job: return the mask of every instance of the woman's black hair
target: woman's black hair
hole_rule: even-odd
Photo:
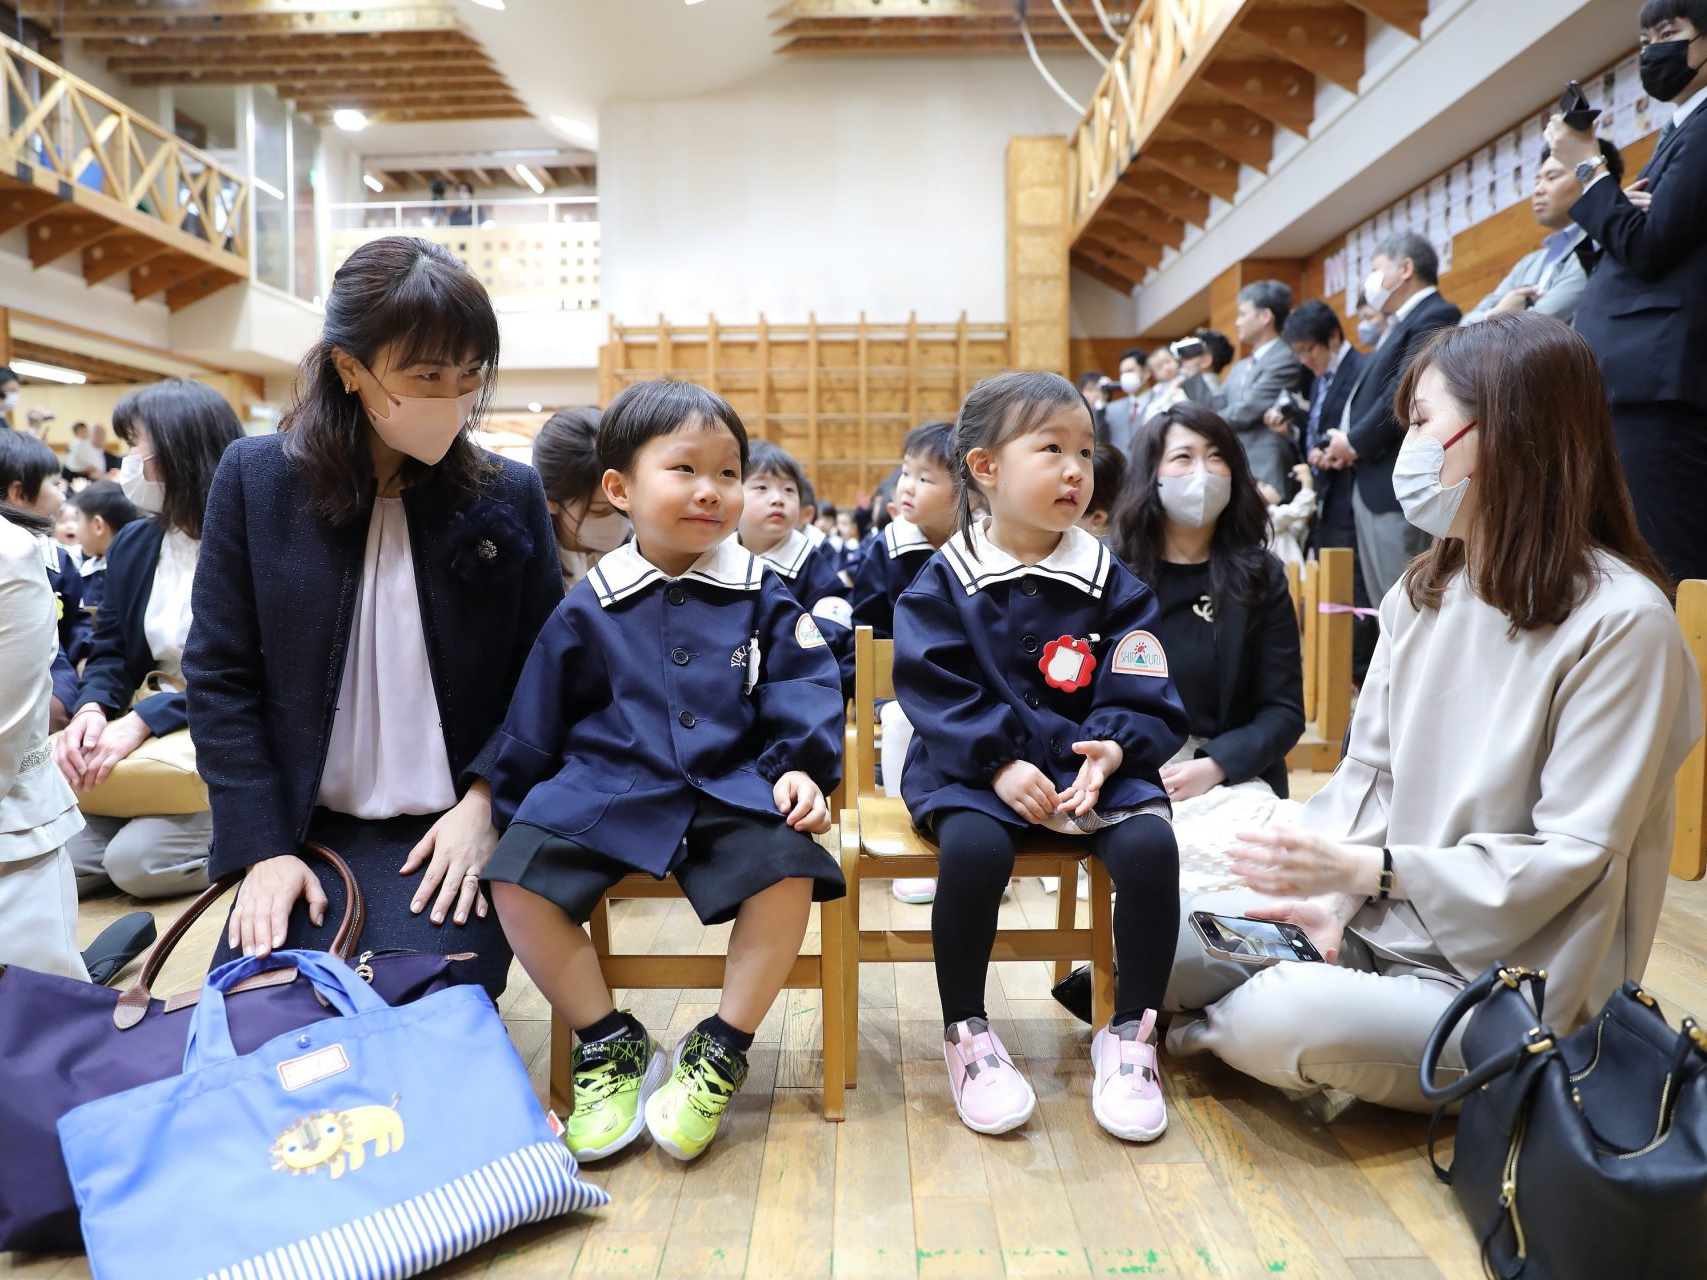
[[[1637,23],[1639,29],[1654,27],[1667,20],[1688,19],[1700,33],[1707,34],[1707,0],[1646,0],[1639,12]]]
[[[59,456],[42,440],[30,433],[0,428],[0,501],[9,492],[13,483],[20,483],[25,501],[33,503],[39,497],[41,486],[48,478],[61,474]]]
[[[244,434],[236,413],[224,397],[205,384],[183,379],[170,379],[139,388],[125,395],[113,409],[114,428],[127,445],[136,445],[138,425],[147,432],[164,492],[162,509],[155,520],[164,527],[177,529],[199,540],[208,495],[217,467],[227,447]]]
[[[534,442],[532,459],[548,498],[562,507],[569,508],[590,503],[599,493],[604,469],[598,461],[597,444],[601,415],[596,407],[573,407],[558,411],[544,424]]]
[[[1240,441],[1234,431],[1217,413],[1187,400],[1147,420],[1133,440],[1124,486],[1114,513],[1114,548],[1119,558],[1143,581],[1153,582],[1163,556],[1166,519],[1157,481],[1169,431],[1175,425],[1203,437],[1219,452],[1231,472],[1231,492],[1228,504],[1217,520],[1210,546],[1210,594],[1217,610],[1234,600],[1246,605],[1254,622],[1265,590],[1272,558],[1267,549],[1268,515]]]
[[[975,448],[993,452],[1015,438],[1040,428],[1050,418],[1061,411],[1075,408],[1086,415],[1087,426],[1092,426],[1089,407],[1082,393],[1064,377],[1048,371],[1020,371],[1000,374],[984,379],[974,386],[960,409],[955,430],[955,476],[957,484],[960,534],[967,535],[973,523],[972,494],[977,487],[969,471],[968,456]]]
[[[88,486],[67,501],[74,502],[79,512],[92,519],[97,516],[103,519],[113,533],[145,514],[130,501],[118,483],[106,479]]]
[[[371,428],[359,394],[347,392],[333,361],[336,351],[346,352],[372,371],[380,353],[394,343],[393,368],[422,364],[480,364],[487,374],[468,424],[436,465],[407,459],[400,475],[405,486],[431,477],[461,498],[479,492],[499,468],[469,437],[489,404],[499,352],[499,324],[484,286],[446,248],[417,237],[387,235],[356,248],[336,271],[326,303],[322,334],[300,364],[292,402],[280,419],[285,454],[306,473],[313,513],[335,525],[347,524],[370,512],[376,485],[367,433]]]
[[[669,380],[651,380],[632,384],[621,391],[606,408],[598,438],[597,454],[602,470],[613,470],[629,475],[641,448],[651,440],[691,427],[709,429],[718,424],[729,430],[737,442],[744,475],[749,462],[749,442],[745,427],[736,411],[718,395],[695,383]]]
[[[1087,516],[1100,511],[1112,511],[1121,494],[1127,465],[1125,454],[1116,446],[1106,441],[1097,441],[1093,456],[1093,492],[1086,509]]]

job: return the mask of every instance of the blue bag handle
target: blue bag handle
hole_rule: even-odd
[[[344,1017],[391,1008],[379,994],[340,958],[330,952],[303,950],[280,950],[265,956],[245,956],[227,962],[209,973],[191,1019],[183,1066],[186,1073],[237,1057],[231,1038],[223,993],[256,974],[293,966]]]

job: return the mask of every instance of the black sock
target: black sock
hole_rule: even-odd
[[[741,1031],[729,1024],[715,1013],[698,1024],[696,1030],[713,1039],[743,1058],[754,1043],[754,1034]]]
[[[590,1026],[576,1030],[577,1039],[583,1044],[621,1036],[641,1036],[645,1034],[644,1026],[631,1014],[624,1010],[614,1010]]]

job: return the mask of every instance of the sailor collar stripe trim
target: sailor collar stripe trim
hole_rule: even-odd
[[[810,540],[801,530],[795,529],[782,542],[757,558],[787,579],[796,578],[814,549]]]
[[[890,559],[896,559],[909,552],[917,551],[934,552],[935,549],[919,527],[911,522],[898,517],[885,528],[883,535],[887,554]]]
[[[594,589],[600,606],[606,608],[641,591],[656,581],[696,580],[732,591],[758,591],[762,585],[763,563],[731,539],[720,544],[700,557],[680,579],[672,579],[642,556],[634,542],[630,541],[604,557],[589,573],[586,580]]]
[[[980,521],[968,535],[958,534],[942,547],[941,553],[969,596],[993,584],[1028,576],[1041,576],[1064,582],[1100,600],[1112,566],[1112,555],[1095,537],[1074,525],[1066,531],[1058,548],[1038,564],[1027,566],[990,542]]]

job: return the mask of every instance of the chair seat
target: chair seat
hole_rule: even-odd
[[[860,796],[857,802],[861,855],[873,859],[935,857],[938,851],[937,844],[915,828],[903,801],[899,798],[883,796]],[[1084,858],[1091,853],[1088,841],[1082,837],[1070,837],[1048,832],[1045,839],[1029,841],[1020,860],[1027,863],[1040,859]]]

